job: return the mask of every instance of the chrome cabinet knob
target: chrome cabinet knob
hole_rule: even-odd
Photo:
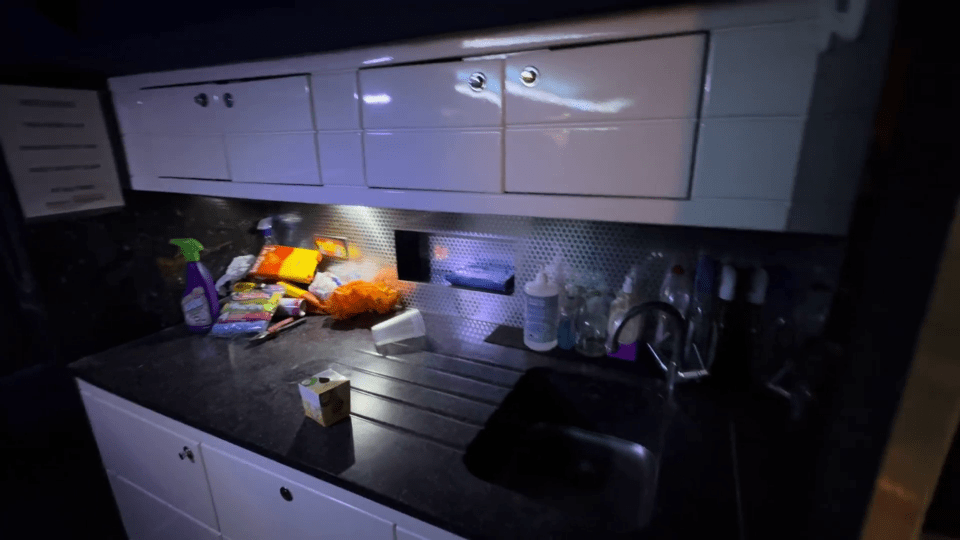
[[[194,97],[194,102],[202,107],[207,107],[209,102],[208,97],[206,93],[200,93]]]
[[[471,74],[468,80],[468,83],[472,90],[479,92],[484,89],[486,85],[487,79],[484,73],[480,72],[476,72]]]
[[[232,108],[234,104],[234,99],[231,93],[225,93],[223,96],[223,100],[226,107],[228,108]]]
[[[536,67],[531,66],[527,66],[521,71],[520,75],[520,79],[522,83],[526,86],[531,87],[535,85],[539,77],[539,72]]]
[[[192,451],[188,446],[184,446],[182,451],[178,453],[179,458],[182,460],[188,459],[191,463],[195,461],[194,455]]]

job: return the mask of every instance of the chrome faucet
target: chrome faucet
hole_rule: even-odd
[[[617,328],[608,338],[606,345],[608,352],[612,354],[619,348],[619,336],[623,328],[628,321],[635,317],[652,313],[662,313],[673,319],[676,324],[676,331],[673,337],[673,346],[668,363],[664,364],[651,344],[645,343],[666,375],[668,399],[672,399],[675,385],[677,381],[695,380],[708,375],[708,371],[701,361],[699,369],[685,371],[681,370],[684,360],[684,351],[688,347],[687,338],[688,333],[687,322],[679,311],[671,304],[660,301],[649,301],[633,307],[627,311],[619,322]],[[639,355],[639,346],[636,353]]]

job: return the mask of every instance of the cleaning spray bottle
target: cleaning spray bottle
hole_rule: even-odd
[[[179,247],[187,263],[186,282],[186,288],[182,298],[182,307],[186,324],[191,331],[201,333],[209,330],[219,315],[219,304],[213,279],[209,271],[199,260],[199,253],[203,248],[199,241],[188,238],[183,239],[171,239],[170,243]]]

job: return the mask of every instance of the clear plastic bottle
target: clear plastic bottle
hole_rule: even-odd
[[[606,348],[607,330],[609,315],[609,297],[606,287],[598,283],[594,283],[585,295],[583,305],[578,309],[577,326],[577,337],[576,350],[583,355],[591,357],[601,357],[607,354]]]
[[[612,335],[620,325],[621,321],[628,310],[641,302],[636,290],[639,277],[639,268],[635,264],[624,278],[623,285],[611,304],[608,320],[608,334]],[[624,325],[618,338],[619,343],[624,345],[636,342],[639,336],[641,322],[639,317],[635,317]]]
[[[576,344],[576,324],[578,312],[583,302],[582,288],[578,285],[568,280],[560,297],[560,314],[558,326],[558,345],[561,349],[568,350],[573,349]]]
[[[670,304],[680,312],[681,316],[686,317],[690,302],[693,287],[690,275],[681,264],[675,264],[668,271],[661,286],[659,299],[663,302]],[[660,314],[656,342],[656,346],[662,345],[676,332],[681,330],[673,327],[676,323],[664,314]]]

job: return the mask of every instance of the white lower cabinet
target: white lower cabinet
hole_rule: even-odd
[[[206,465],[217,513],[221,521],[221,532],[232,540],[258,540],[266,538],[280,538],[291,540],[360,538],[372,540],[392,540],[394,524],[328,497],[298,483],[260,468],[252,464],[209,447],[204,447]]]
[[[154,496],[212,528],[218,527],[210,495],[198,441],[166,428],[151,420],[84,393],[83,398],[105,468],[121,476]]]
[[[238,447],[137,405],[83,382],[77,381],[128,537],[132,540],[320,540],[328,539],[399,540],[463,540],[454,535],[402,513]]]
[[[130,540],[215,540],[221,538],[220,534],[112,472],[108,472],[108,476],[127,535]]]

